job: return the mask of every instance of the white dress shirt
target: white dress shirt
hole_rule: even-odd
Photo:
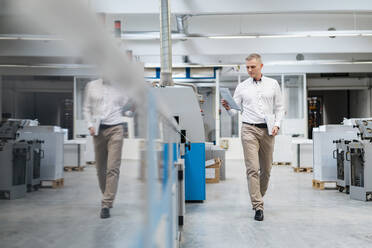
[[[233,97],[235,101],[240,107],[242,110],[242,121],[248,123],[252,123],[256,124],[261,123],[265,123],[265,117],[269,115],[275,115],[274,125],[279,127],[282,119],[284,115],[284,109],[282,96],[280,87],[277,81],[274,79],[262,76],[261,80],[256,82],[253,78],[249,78],[243,82],[239,84],[236,89]],[[228,112],[230,116],[235,115],[238,111],[231,108]]]
[[[87,121],[88,127],[94,127],[98,124],[113,125],[123,123],[123,107],[127,104],[129,99],[127,97],[122,91],[107,83],[104,83],[102,79],[98,79],[88,83],[85,89],[85,95],[83,111],[85,120]]]

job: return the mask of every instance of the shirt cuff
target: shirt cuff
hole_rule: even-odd
[[[275,126],[279,127],[280,129],[280,122],[275,122],[274,125]]]
[[[227,112],[229,115],[230,116],[234,116],[235,115],[235,111],[234,111],[230,108],[231,109],[227,110]]]
[[[94,123],[89,122],[87,123],[88,129],[95,126],[92,124]]]

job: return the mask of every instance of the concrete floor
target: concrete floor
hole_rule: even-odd
[[[36,192],[29,193],[26,198],[10,201],[0,200],[0,248],[16,247],[39,248],[75,248],[131,247],[131,241],[136,240],[132,237],[138,232],[137,228],[143,220],[143,195],[144,184],[138,178],[137,162],[129,161],[124,161],[122,165],[120,183],[117,199],[111,213],[112,218],[103,220],[99,218],[101,194],[99,190],[95,167],[89,166],[82,172],[64,172],[65,186],[59,189],[41,189]]]
[[[347,195],[334,190],[321,191],[312,189],[311,184],[312,174],[294,173],[290,167],[274,167],[268,193],[265,197],[265,222],[257,222],[253,220],[254,213],[251,209],[242,161],[227,161],[227,180],[220,183],[207,185],[207,200],[201,204],[186,204],[187,213],[183,230],[181,248],[212,247],[328,247],[372,247],[372,202],[362,202],[349,200]],[[0,201],[0,248],[17,247],[59,247],[131,247],[137,228],[143,220],[144,186],[138,179],[137,163],[130,161],[124,161],[117,200],[110,219],[104,220],[99,219],[100,196],[94,167],[89,167],[83,172],[65,172],[65,187],[58,189],[44,189],[28,194],[26,198],[12,201]]]
[[[203,204],[197,204],[187,205],[187,219],[184,229],[182,247],[211,247],[215,248],[224,247],[256,247],[302,247],[372,247],[372,202],[364,202],[349,200],[348,195],[334,190],[313,190],[312,185],[312,174],[294,173],[290,166],[273,166],[270,185],[265,200],[265,219],[262,223],[253,220],[254,213],[251,209],[244,169],[243,161],[229,161],[227,165],[228,169],[227,180],[221,183],[207,185],[207,201]]]

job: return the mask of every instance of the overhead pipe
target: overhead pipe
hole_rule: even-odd
[[[171,31],[170,22],[171,18],[170,7],[170,0],[160,0],[160,35],[161,57],[161,61],[160,84],[162,86],[173,86],[174,84],[172,78],[172,52]]]
[[[187,35],[188,34],[188,30],[187,23],[186,24],[187,18],[190,16],[186,15],[176,15],[177,29],[177,33],[183,34]]]

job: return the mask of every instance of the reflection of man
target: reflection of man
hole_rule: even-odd
[[[113,203],[117,191],[120,169],[123,140],[123,120],[122,116],[123,108],[129,100],[123,94],[106,80],[99,79],[88,83],[85,90],[84,111],[85,120],[87,120],[89,132],[93,137],[95,153],[95,157],[98,179],[100,188],[103,195],[102,202],[102,207],[100,215],[101,218],[110,218],[110,213],[109,208],[113,208]]]
[[[276,80],[263,76],[261,72],[263,66],[260,54],[251,54],[246,59],[246,67],[250,78],[238,85],[234,94],[234,100],[239,105],[242,110],[242,117],[243,123],[241,131],[241,136],[244,153],[249,192],[253,208],[255,212],[254,220],[261,221],[264,219],[263,211],[264,207],[263,197],[265,194],[268,186],[272,162],[274,142],[274,136],[277,135],[284,112],[281,92],[279,84]],[[237,114],[236,110],[231,109],[226,101],[222,99],[222,104],[230,115]],[[267,124],[272,124],[272,135],[268,134]],[[269,123],[268,119],[272,119],[273,123]]]

